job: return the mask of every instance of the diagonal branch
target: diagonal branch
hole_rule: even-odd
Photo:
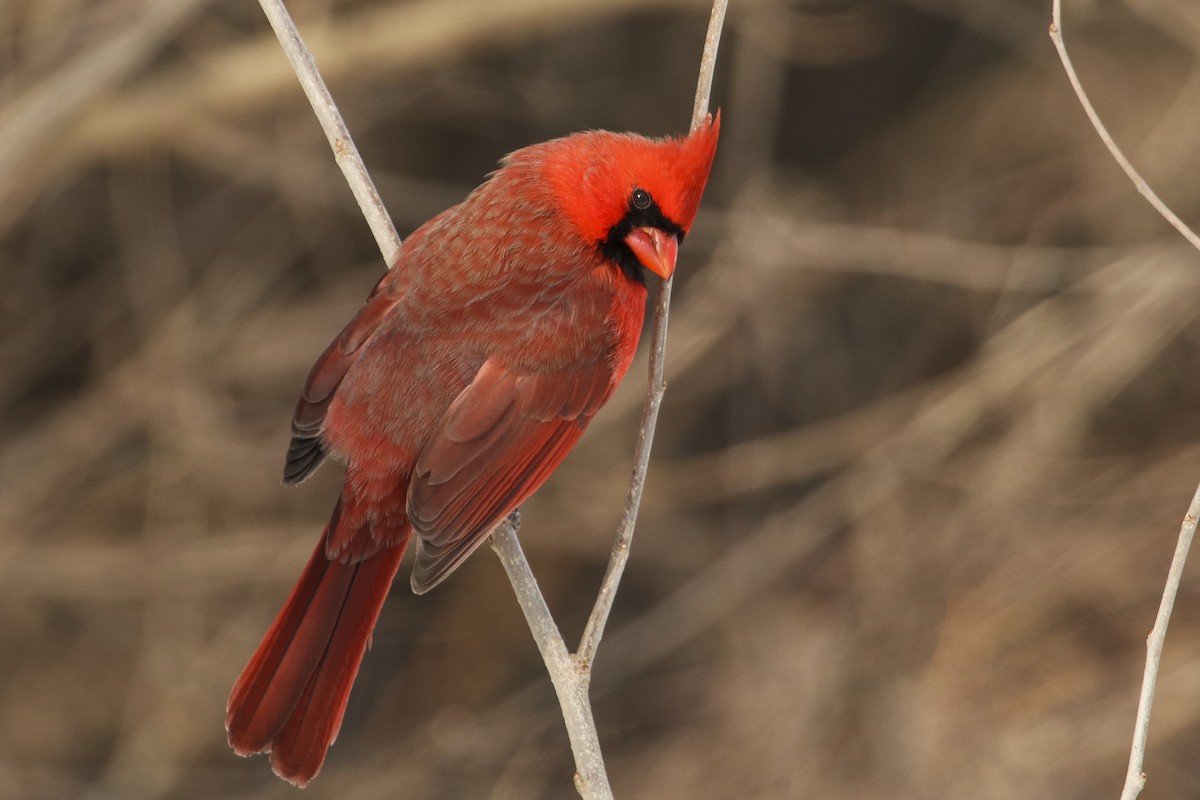
[[[261,5],[325,133],[338,164],[374,236],[388,269],[395,264],[401,250],[401,240],[364,165],[345,123],[318,70],[312,54],[305,44],[281,0],[259,0]]]
[[[1181,527],[1167,579],[1154,625],[1147,639],[1147,655],[1127,773],[1121,800],[1134,800],[1145,786],[1146,778],[1143,767],[1153,697],[1168,625],[1180,584],[1189,549],[1200,517],[1200,486],[1197,486]]]
[[[594,660],[629,556],[629,551],[643,492],[656,423],[665,390],[665,350],[672,279],[661,282],[656,299],[650,348],[648,385],[635,452],[635,463],[625,506],[608,565],[594,606],[585,627],[577,653],[580,662],[587,670]],[[702,55],[691,122],[692,131],[700,126],[708,113],[717,53],[727,7],[727,0],[714,0]]]
[[[1082,106],[1093,126],[1110,153],[1138,190],[1158,213],[1195,247],[1200,250],[1200,237],[1175,214],[1157,195],[1123,153],[1109,133],[1092,104],[1077,75],[1066,49],[1062,35],[1061,0],[1053,0],[1052,11],[1052,22],[1049,29],[1049,34],[1057,50],[1068,78]]]

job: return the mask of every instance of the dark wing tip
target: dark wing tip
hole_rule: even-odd
[[[283,481],[285,485],[296,485],[308,478],[321,464],[328,454],[318,435],[293,434],[286,457],[283,472]]]
[[[477,549],[488,540],[488,536],[475,536],[453,541],[443,546],[433,545],[417,537],[418,546],[412,573],[410,579],[410,585],[414,594],[423,595],[440,584],[452,573]]]

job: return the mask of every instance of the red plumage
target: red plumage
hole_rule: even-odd
[[[677,244],[694,220],[715,151],[720,115],[686,137],[654,140],[630,134],[587,132],[520,149],[463,202],[434,218],[410,235],[396,264],[379,282],[363,307],[315,363],[295,408],[285,482],[301,482],[330,454],[346,463],[345,483],[332,517],[297,585],[233,688],[225,719],[231,746],[241,755],[268,751],[277,774],[301,786],[317,773],[337,733],[353,681],[409,538],[415,532],[418,548],[411,584],[418,595],[438,584],[481,544],[502,520],[541,485],[579,439],[593,415],[608,400],[634,357],[644,314],[646,269],[668,277],[674,269]]]

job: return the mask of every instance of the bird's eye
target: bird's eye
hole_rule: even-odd
[[[639,188],[634,188],[631,198],[632,207],[638,210],[646,210],[652,205],[652,199],[649,193],[643,189]]]

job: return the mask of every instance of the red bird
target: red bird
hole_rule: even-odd
[[[377,284],[364,305],[312,367],[295,409],[284,483],[300,483],[330,455],[346,463],[344,487],[316,549],[282,609],[232,689],[226,719],[229,743],[240,756],[269,751],[275,773],[300,786],[316,776],[337,734],[355,676],[411,534],[418,538],[411,587],[419,595],[439,584],[473,552],[505,517],[540,487],[582,435],[593,415],[609,399],[634,357],[644,315],[647,270],[667,279],[675,269],[678,244],[693,223],[714,155],[719,132],[719,114],[685,138],[656,139],[593,130],[518,150],[460,204],[435,217],[410,235],[395,265]]]

